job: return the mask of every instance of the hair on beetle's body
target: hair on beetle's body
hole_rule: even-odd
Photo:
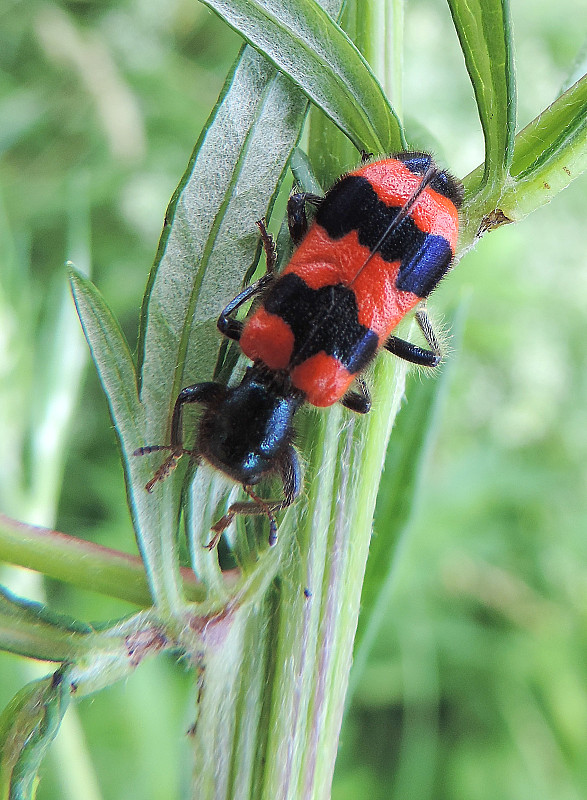
[[[269,520],[271,545],[277,540],[276,512],[290,505],[300,492],[301,476],[294,440],[293,417],[304,402],[324,408],[338,401],[356,413],[368,413],[371,401],[361,374],[382,348],[419,366],[434,367],[442,360],[438,342],[424,309],[416,311],[416,318],[429,350],[398,338],[391,333],[400,320],[432,292],[451,266],[458,233],[458,209],[462,201],[462,184],[435,165],[430,155],[414,151],[367,163],[340,178],[323,198],[305,193],[293,194],[288,201],[288,223],[296,249],[280,276],[274,273],[277,252],[263,221],[258,222],[267,262],[265,275],[234,298],[220,314],[217,325],[222,335],[239,342],[242,351],[252,362],[239,385],[229,388],[217,383],[199,383],[181,390],[173,411],[170,445],[138,448],[136,455],[171,449],[171,454],[147,485],[149,491],[174,468],[183,453],[204,460],[240,484],[252,500],[232,504],[226,515],[213,526],[212,547],[236,514],[265,514]],[[181,420],[183,405],[196,402],[204,406],[195,446],[189,451],[183,447]],[[280,500],[262,500],[251,488],[270,475],[279,475],[285,492]],[[231,315],[253,297],[259,300],[244,323]],[[313,223],[308,225],[305,209],[308,202],[318,208]]]

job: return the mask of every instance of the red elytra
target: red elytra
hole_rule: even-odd
[[[348,351],[353,348],[351,327],[356,323],[376,335],[377,341],[370,359],[384,346],[391,332],[406,314],[427,296],[448,269],[457,242],[460,195],[458,184],[443,172],[441,182],[433,180],[422,188],[422,173],[426,158],[420,154],[402,154],[396,157],[364,165],[343,177],[330,191],[319,206],[316,218],[289,262],[260,305],[247,321],[239,341],[245,356],[274,370],[289,371],[293,386],[303,392],[307,401],[316,406],[328,406],[341,399],[364,366],[361,360],[356,365]],[[351,320],[342,309],[332,309],[318,291],[330,286],[341,286],[352,292],[356,305],[356,313]],[[405,288],[399,288],[398,277],[405,259],[418,260],[418,253],[423,253],[419,269],[433,278],[422,294],[417,283],[405,281]],[[316,292],[313,303],[306,292],[286,291],[280,302],[279,294],[288,275],[296,275],[307,288]],[[374,250],[374,246],[385,233],[385,227],[393,225],[393,219],[412,200],[413,205],[382,248]],[[337,227],[336,216],[344,206],[345,224]],[[432,240],[441,245],[431,256],[426,244]],[[332,337],[317,335],[326,327],[334,328]],[[304,325],[291,326],[292,315],[304,320]],[[320,339],[325,339],[327,347],[320,349]],[[404,155],[417,156],[406,162]]]

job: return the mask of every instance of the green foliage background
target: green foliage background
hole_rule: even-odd
[[[404,538],[385,618],[346,720],[332,797],[497,800],[583,797],[587,789],[587,626],[587,473],[585,307],[587,287],[583,229],[587,212],[584,183],[578,182],[518,226],[506,226],[485,238],[435,294],[430,307],[440,318],[465,297],[467,313],[463,340],[452,347],[450,383],[410,529]],[[22,352],[0,352],[2,382],[12,359],[31,379],[30,410],[35,410],[35,382],[44,371],[42,333],[65,259],[92,260],[93,277],[134,343],[140,302],[168,201],[240,45],[240,39],[206,9],[192,2],[137,2],[103,4],[87,2],[52,4],[10,2],[0,14],[0,194],[3,248],[13,242],[20,266]],[[45,762],[38,798],[75,796],[74,783],[61,787],[55,762],[69,748],[65,735],[86,743],[94,765],[84,771],[85,797],[91,797],[87,775],[97,774],[96,798],[170,798],[181,792],[177,768],[190,720],[187,676],[169,658],[144,663],[131,679],[77,705],[83,730],[59,734],[55,760]],[[482,160],[482,141],[472,95],[446,4],[437,0],[415,0],[406,7],[405,116],[422,126],[421,137],[457,175],[465,175]],[[73,423],[56,528],[134,553],[115,436],[95,373],[88,369]],[[560,93],[583,43],[578,0],[517,0],[513,5],[520,129]],[[88,620],[119,616],[129,610],[120,603],[51,583],[46,589],[52,606]],[[0,707],[4,706],[32,673],[20,658],[0,655]],[[386,482],[384,477],[375,531],[384,532]],[[14,497],[2,495],[2,512],[19,516]]]

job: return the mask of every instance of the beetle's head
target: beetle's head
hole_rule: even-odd
[[[293,438],[293,416],[303,400],[300,394],[292,391],[288,385],[276,380],[275,374],[254,366],[248,368],[240,384],[226,390],[225,396],[215,404],[208,405],[201,419],[196,450],[205,460],[237,482],[246,485],[253,485],[259,482],[263,476],[275,471],[277,461]]]

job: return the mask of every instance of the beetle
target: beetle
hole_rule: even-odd
[[[269,545],[277,542],[276,512],[291,505],[301,489],[301,472],[294,444],[293,416],[305,402],[324,408],[338,401],[356,413],[366,414],[372,404],[361,374],[382,348],[414,364],[433,368],[442,360],[439,343],[423,307],[414,314],[429,350],[394,336],[392,331],[403,317],[430,295],[451,266],[458,235],[458,213],[463,197],[463,185],[423,152],[401,152],[374,162],[365,157],[360,167],[342,176],[323,197],[307,193],[293,193],[288,202],[288,227],[296,249],[282,274],[276,275],[276,247],[262,220],[258,223],[268,266],[265,275],[237,295],[222,311],[216,323],[221,334],[239,343],[242,352],[252,361],[239,384],[230,388],[213,381],[186,386],[178,395],[172,415],[170,444],[138,448],[136,456],[167,449],[172,452],[145,487],[149,491],[169,474],[183,454],[205,461],[241,485],[251,500],[233,503],[212,529],[214,535],[208,547],[213,547],[236,515],[264,514],[270,522]],[[185,449],[182,434],[182,410],[187,403],[199,403],[204,407],[194,448]],[[278,475],[284,487],[282,500],[261,499],[251,488],[270,475]],[[257,297],[258,302],[244,322],[232,316],[242,305]],[[309,225],[306,210],[308,204],[316,208],[314,220]]]

